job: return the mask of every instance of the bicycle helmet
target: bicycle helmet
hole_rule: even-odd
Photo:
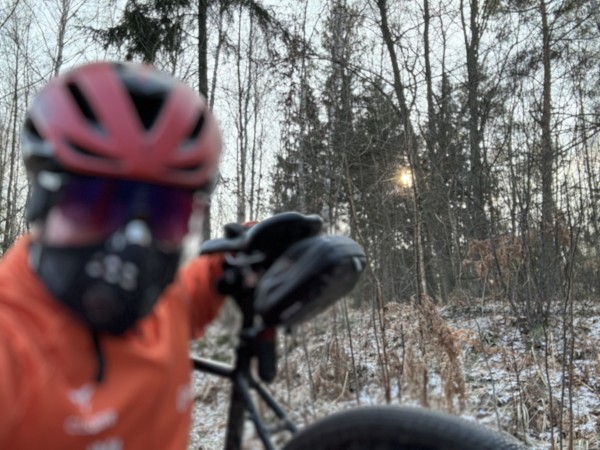
[[[23,129],[21,146],[24,163],[32,180],[32,192],[28,206],[28,220],[32,221],[44,217],[52,205],[52,187],[40,180],[40,173],[57,172],[135,180],[197,190],[210,190],[216,178],[221,147],[221,139],[217,124],[204,99],[185,84],[165,73],[143,64],[129,63],[98,62],[84,65],[63,74],[49,82],[38,94],[29,108]]]

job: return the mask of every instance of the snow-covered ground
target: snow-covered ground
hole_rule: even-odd
[[[389,304],[381,311],[368,307],[350,308],[340,303],[290,334],[281,333],[279,341],[280,364],[278,377],[268,388],[297,423],[303,425],[336,411],[358,406],[389,403],[427,406],[460,415],[489,427],[507,431],[525,441],[531,449],[547,450],[555,442],[555,449],[568,448],[571,428],[574,450],[600,449],[600,314],[587,309],[574,314],[573,323],[562,321],[557,313],[547,328],[522,333],[522,320],[513,316],[504,305],[467,306],[432,310],[417,309],[407,305]],[[195,374],[196,407],[189,449],[222,450],[227,411],[229,386],[226,381],[204,374]],[[229,361],[235,341],[235,315],[229,310],[210,327],[205,338],[193,346],[202,356]],[[249,424],[245,449],[262,449]]]

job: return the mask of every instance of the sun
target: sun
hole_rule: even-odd
[[[399,188],[403,189],[412,187],[413,183],[413,179],[412,174],[410,167],[403,166],[396,169],[393,179],[395,185]]]

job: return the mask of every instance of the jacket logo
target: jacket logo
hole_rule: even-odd
[[[94,388],[91,383],[87,383],[78,389],[73,389],[68,392],[68,397],[72,404],[76,406],[83,412],[91,412],[91,401],[94,394]]]
[[[112,438],[105,441],[97,441],[90,444],[86,447],[86,450],[123,450],[123,443],[121,439],[117,438]]]
[[[107,429],[116,426],[118,419],[118,415],[117,411],[111,408],[96,412],[92,412],[92,400],[95,392],[95,388],[90,382],[81,387],[68,392],[68,398],[72,404],[76,406],[81,414],[68,416],[64,422],[64,429],[66,433],[73,436],[90,435],[98,434]]]
[[[70,435],[93,435],[98,434],[107,429],[116,425],[118,417],[117,412],[111,409],[83,416],[68,416],[65,420],[64,424],[65,432]]]

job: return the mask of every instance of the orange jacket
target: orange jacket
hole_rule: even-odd
[[[54,449],[59,450],[185,450],[188,441],[192,393],[190,382],[191,365],[188,357],[189,339],[201,335],[203,329],[218,313],[223,300],[213,287],[221,272],[221,256],[198,257],[181,270],[175,282],[168,287],[151,314],[123,336],[100,335],[100,347],[106,363],[105,379],[100,383],[96,383],[97,358],[90,331],[49,294],[28,263],[29,238],[23,237],[0,261],[0,450]]]

